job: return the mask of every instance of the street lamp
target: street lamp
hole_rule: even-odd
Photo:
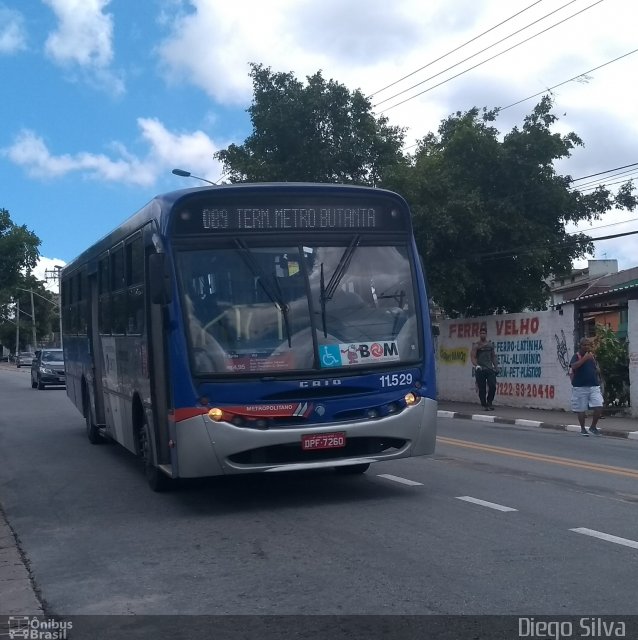
[[[201,177],[193,175],[192,173],[181,169],[176,169],[171,170],[173,174],[182,177],[191,177],[196,179],[201,180],[215,186],[218,186],[217,183]]]

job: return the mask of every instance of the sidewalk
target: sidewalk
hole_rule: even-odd
[[[444,401],[438,401],[438,417],[470,419],[485,422],[497,422],[522,426],[528,426],[569,431],[580,431],[576,415],[572,413],[558,410],[547,410],[500,406],[496,403],[494,411],[484,411],[479,404]],[[638,419],[630,417],[621,417],[603,414],[598,425],[604,436],[610,436],[634,440],[638,440]],[[590,425],[590,418],[588,414],[587,424]]]
[[[21,554],[14,535],[6,520],[4,513],[0,510],[0,616],[19,615],[43,615],[43,609],[33,585],[29,571]],[[0,619],[0,636],[2,636],[7,619]]]

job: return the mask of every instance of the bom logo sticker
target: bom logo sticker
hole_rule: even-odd
[[[320,348],[320,361],[322,367],[340,367],[383,362],[396,361],[400,360],[399,350],[396,341],[387,341],[382,342],[358,343],[350,343],[335,345],[322,345]]]

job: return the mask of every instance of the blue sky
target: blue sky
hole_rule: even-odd
[[[248,63],[261,62],[276,71],[292,71],[300,80],[320,69],[325,76],[371,95],[376,113],[385,113],[393,124],[408,127],[407,147],[432,130],[450,113],[476,106],[503,107],[553,87],[560,133],[574,130],[586,144],[558,168],[576,178],[638,162],[638,91],[636,87],[638,4],[633,0],[510,0],[429,0],[321,0],[234,0],[0,0],[0,67],[4,90],[0,106],[0,206],[9,210],[13,221],[34,231],[42,239],[39,278],[50,265],[66,263],[148,201],[156,193],[198,184],[171,174],[171,168],[180,167],[212,180],[220,179],[221,169],[212,154],[232,142],[241,143],[252,129],[246,111],[252,97]],[[638,241],[632,236],[598,243],[595,258],[619,258],[620,268],[634,267]],[[638,213],[612,212],[593,224],[592,236],[636,230]],[[505,109],[495,124],[503,133],[520,124],[539,97]],[[622,177],[637,177],[638,166]]]

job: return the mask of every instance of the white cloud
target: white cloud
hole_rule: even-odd
[[[248,105],[252,96],[248,63],[257,61],[277,71],[291,71],[301,80],[321,69],[325,77],[370,94],[422,67],[426,67],[373,98],[374,104],[432,76],[436,77],[375,109],[378,114],[386,110],[392,124],[408,127],[407,145],[438,127],[441,119],[460,108],[506,106],[635,49],[634,29],[627,26],[638,22],[638,6],[634,0],[618,0],[612,5],[602,4],[589,8],[575,4],[543,18],[557,7],[531,6],[528,0],[514,0],[506,5],[495,0],[457,0],[452,6],[442,0],[430,0],[425,11],[421,0],[399,0],[389,12],[386,0],[321,0],[274,0],[264,3],[242,0],[226,3],[215,0],[187,0],[167,6],[163,22],[171,31],[157,50],[167,77],[174,83],[187,83],[200,88],[219,103]],[[585,105],[597,116],[586,123],[586,130],[599,128],[600,119],[607,123],[626,120],[626,105],[638,103],[638,88],[631,81],[632,57],[594,72],[588,85],[572,82],[555,90],[557,109],[574,113]],[[504,112],[498,122],[505,130],[523,120],[540,97]],[[536,37],[451,81],[454,76],[538,33]],[[485,52],[478,52],[537,20],[537,24]],[[518,16],[466,46],[460,46],[519,12]],[[476,56],[448,71],[444,70],[471,56]],[[412,98],[400,106],[392,106],[406,98]]]
[[[27,36],[24,24],[23,16],[17,11],[6,8],[4,5],[0,4],[0,54],[6,55],[15,53],[26,49]]]
[[[158,119],[138,118],[142,141],[149,147],[144,158],[131,153],[121,142],[112,143],[113,156],[85,152],[55,155],[50,151],[42,137],[29,130],[23,130],[15,139],[12,145],[0,151],[15,164],[24,168],[30,176],[42,179],[58,178],[73,173],[79,173],[91,179],[140,186],[150,186],[161,176],[180,164],[203,176],[219,176],[221,164],[212,157],[220,147],[202,131],[183,133],[170,132]]]
[[[59,21],[57,30],[48,35],[45,45],[45,51],[55,62],[66,68],[79,70],[94,85],[119,95],[124,91],[123,81],[109,68],[113,60],[113,16],[102,12],[112,0],[43,0],[55,13]]]
[[[113,26],[112,16],[103,14],[102,10],[109,4],[110,0],[43,0],[54,11],[60,22],[58,30],[47,37],[45,48],[48,54],[57,61],[63,64],[70,63],[76,63],[82,66],[106,67],[111,63],[113,56],[112,44]]]

